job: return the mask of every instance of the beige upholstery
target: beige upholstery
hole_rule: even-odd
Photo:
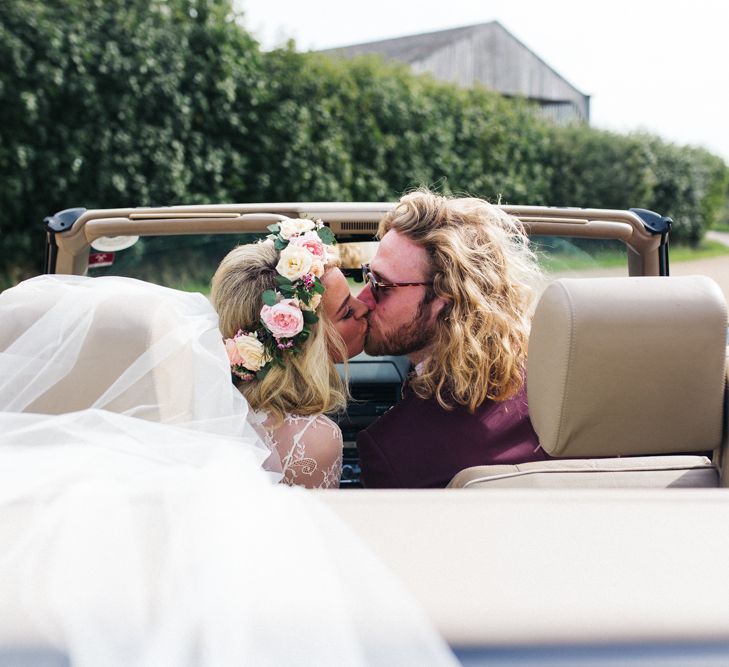
[[[170,346],[163,339],[174,330],[180,316],[160,295],[131,293],[117,295],[98,306],[87,331],[83,333],[83,343],[77,359],[64,376],[23,410],[36,413],[59,414],[100,406],[115,413],[134,409],[135,416],[152,420],[176,423],[189,420],[193,408],[191,385],[178,381],[181,376],[191,377],[192,350],[187,346],[175,345],[175,356],[168,356]],[[31,323],[36,322],[55,304],[55,293],[38,293],[32,301],[25,301],[17,308],[12,322],[5,322],[0,329],[0,350],[5,350]],[[134,364],[143,355],[153,362],[154,372],[140,373]],[[133,391],[117,391],[115,383],[122,377],[132,385]],[[73,348],[69,341],[59,341],[59,345],[66,344]]]
[[[721,473],[721,485],[725,487],[729,486],[729,347],[727,347],[726,376],[726,386],[724,400],[724,415],[722,441],[718,449],[715,454],[719,462]]]
[[[704,456],[644,456],[648,455],[718,451],[722,441],[722,428],[725,408],[727,309],[721,290],[710,279],[700,276],[681,278],[637,278],[565,279],[554,282],[545,291],[536,310],[530,341],[527,375],[530,417],[545,451],[559,460],[508,466],[483,466],[460,472],[449,485],[454,488],[515,487],[619,487],[718,486],[718,469]]]
[[[541,490],[497,489],[487,492],[356,489],[341,493],[312,492],[345,520],[414,594],[446,639],[456,646],[529,646],[628,643],[699,641],[729,641],[729,577],[710,575],[717,570],[715,561],[729,551],[729,532],[723,529],[729,517],[729,494],[721,489],[671,490]],[[550,664],[585,665],[578,658],[573,662],[556,660]],[[503,660],[496,663],[520,665],[540,663]],[[644,664],[665,664],[648,660]]]
[[[534,318],[527,373],[530,416],[542,446],[549,454],[559,457],[599,457],[709,451],[717,447],[721,439],[724,395],[727,322],[726,304],[718,285],[704,276],[680,278],[646,278],[564,279],[551,284],[542,296]]]
[[[449,488],[649,488],[710,488],[719,486],[719,471],[706,456],[675,455],[668,456],[634,457],[598,459],[572,459],[541,462],[531,462],[515,465],[499,465],[471,467],[458,473],[449,484]]]

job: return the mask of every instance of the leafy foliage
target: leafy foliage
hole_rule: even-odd
[[[635,206],[652,209],[675,218],[673,238],[697,244],[706,229],[726,219],[729,170],[721,159],[702,149],[675,146],[649,134],[621,135],[580,126],[557,127],[540,118],[525,100],[509,100],[482,88],[464,90],[370,56],[347,61],[296,51],[294,45],[265,54],[243,27],[229,0],[4,0],[0,21],[0,249],[0,274],[9,282],[39,271],[43,239],[38,226],[45,215],[70,206],[104,207],[233,201],[389,200],[422,183],[446,193],[466,193],[500,202],[620,208]]]
[[[261,55],[255,42],[238,26],[226,0],[6,0],[0,21],[0,171],[8,176],[0,186],[0,251],[4,264],[10,260],[24,265],[43,256],[39,224],[44,216],[76,202],[88,208],[217,201],[229,198],[246,166],[247,123],[255,95]]]

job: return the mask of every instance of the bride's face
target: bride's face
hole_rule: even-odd
[[[369,310],[368,306],[351,295],[348,283],[339,268],[330,268],[324,274],[321,280],[325,288],[325,292],[322,299],[322,307],[345,343],[348,359],[360,353],[363,349],[368,326],[367,317]],[[335,362],[342,361],[334,351],[331,353]]]

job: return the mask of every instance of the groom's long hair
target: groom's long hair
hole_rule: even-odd
[[[400,204],[381,221],[378,232],[380,238],[392,228],[425,249],[430,259],[433,284],[425,301],[440,297],[447,302],[437,317],[428,357],[420,374],[412,379],[409,386],[421,399],[435,396],[443,407],[450,408],[457,404],[466,406],[472,411],[486,399],[505,400],[514,396],[523,386],[531,317],[539,289],[543,286],[543,276],[519,221],[484,200],[475,198],[450,198],[438,196],[425,188],[401,197]]]

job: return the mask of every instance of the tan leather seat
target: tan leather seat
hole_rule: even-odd
[[[729,486],[729,345],[727,346],[726,377],[726,386],[724,400],[724,411],[723,432],[722,441],[719,449],[714,452],[716,462],[720,469],[721,486],[725,487]]]
[[[719,486],[718,466],[705,456],[689,454],[720,451],[725,410],[727,306],[719,287],[705,276],[675,278],[630,278],[562,279],[551,284],[542,295],[534,317],[527,367],[529,412],[543,449],[558,460],[512,466],[481,466],[460,472],[450,483],[451,488],[532,487],[618,487]]]
[[[100,407],[113,412],[132,411],[135,416],[150,420],[177,423],[190,421],[194,410],[191,387],[178,379],[184,375],[192,377],[192,349],[176,340],[172,346],[168,338],[181,320],[181,315],[165,300],[164,295],[134,289],[134,281],[130,281],[128,289],[110,291],[109,297],[96,308],[89,322],[89,311],[84,311],[79,324],[79,340],[59,340],[57,344],[69,348],[67,368],[56,366],[49,376],[48,389],[21,409],[25,412],[60,414],[92,407]],[[0,325],[0,350],[6,350],[17,341],[31,324],[42,324],[44,316],[52,310],[68,308],[67,302],[59,303],[56,291],[51,286],[45,290],[37,289],[31,292],[32,298],[22,291],[18,291],[13,320]],[[139,370],[141,365],[154,368],[152,372]],[[77,315],[72,308],[66,311],[69,318]],[[84,292],[79,290],[78,299],[84,299]],[[146,362],[134,364],[144,356]]]

